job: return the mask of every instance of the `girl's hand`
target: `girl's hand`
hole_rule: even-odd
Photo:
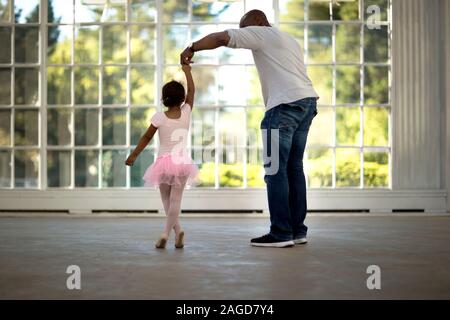
[[[134,163],[136,159],[136,155],[135,157],[132,153],[127,159],[125,163],[128,166],[133,166]]]
[[[187,73],[190,72],[191,72],[191,66],[188,64],[183,64],[182,67],[183,72]]]

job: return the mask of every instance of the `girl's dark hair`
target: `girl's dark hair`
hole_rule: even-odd
[[[162,89],[162,100],[163,104],[167,107],[179,106],[185,99],[185,90],[182,84],[179,82],[172,80],[164,85]]]

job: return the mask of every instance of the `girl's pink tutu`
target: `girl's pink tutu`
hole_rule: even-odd
[[[143,179],[145,182],[145,186],[158,187],[162,184],[181,186],[185,183],[189,186],[193,186],[197,184],[198,174],[198,169],[190,157],[186,155],[180,156],[175,156],[172,154],[163,154],[165,155],[158,156],[155,162],[148,168],[144,174]]]

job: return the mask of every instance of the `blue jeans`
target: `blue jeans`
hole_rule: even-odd
[[[308,227],[304,224],[307,210],[306,193],[306,185],[303,167],[303,157],[310,125],[317,112],[317,98],[306,98],[290,103],[277,106],[267,111],[261,123],[261,129],[263,129],[265,181],[267,185],[267,191],[271,225],[270,234],[280,240],[290,240],[300,237],[306,236]],[[278,157],[275,155],[278,150]]]

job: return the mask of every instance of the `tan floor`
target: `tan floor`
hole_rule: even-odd
[[[268,218],[210,218],[204,217],[184,218],[183,223],[186,233],[186,247],[182,250],[175,250],[171,239],[165,251],[154,249],[154,242],[161,231],[163,220],[159,218],[80,218],[72,219],[52,217],[26,218],[0,218],[0,299],[32,298],[69,299],[265,299],[450,299],[450,216],[353,216],[315,215],[308,218],[310,243],[306,245],[284,249],[253,248],[249,246],[249,239],[267,232]],[[78,265],[81,269],[81,290],[67,290],[65,269],[70,265]],[[368,265],[378,265],[381,269],[381,290],[368,290],[366,286]]]

